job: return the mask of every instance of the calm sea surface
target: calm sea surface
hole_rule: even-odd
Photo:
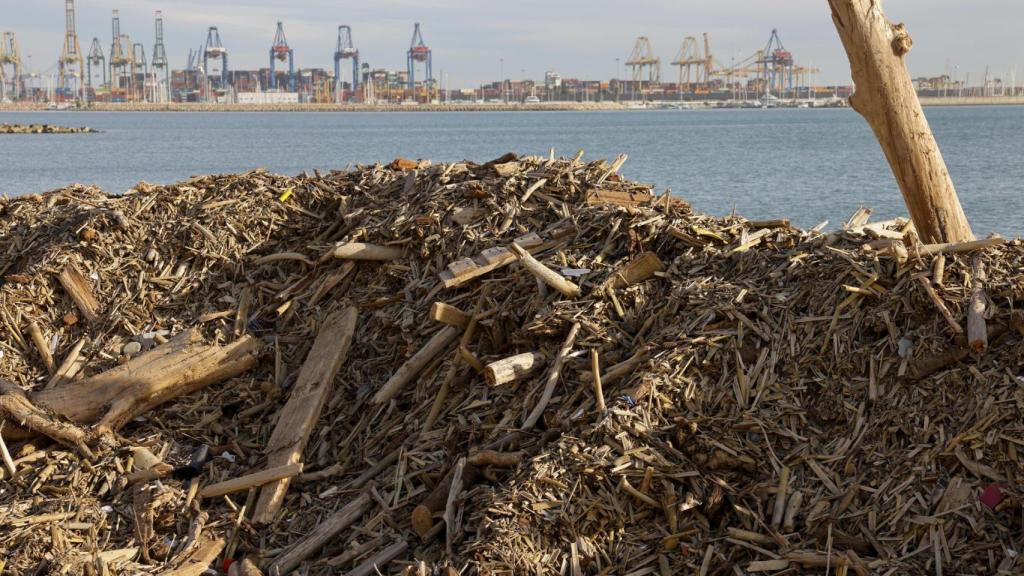
[[[243,171],[259,166],[284,174],[343,168],[350,164],[388,161],[396,157],[487,161],[506,152],[546,155],[549,148],[570,156],[583,148],[586,159],[609,158],[624,152],[631,156],[622,173],[688,199],[698,210],[721,216],[734,209],[751,219],[788,218],[806,228],[828,219],[836,227],[861,205],[872,207],[878,219],[906,214],[902,199],[878,145],[864,121],[849,109],[769,110],[463,113],[0,113],[0,123],[47,123],[100,128],[101,134],[0,136],[0,192],[12,195],[44,191],[75,182],[96,184],[111,192],[123,192],[140,180],[167,184],[197,174]],[[926,111],[946,158],[966,210],[978,236],[994,231],[1014,237],[1024,232],[1024,107],[982,107],[974,108],[930,108]]]

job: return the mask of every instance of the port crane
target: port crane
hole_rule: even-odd
[[[21,57],[17,39],[14,32],[4,32],[0,41],[0,100],[13,99],[18,99],[22,91],[22,79],[23,73]]]
[[[341,70],[341,62],[348,59],[352,60],[351,90],[354,98],[359,89],[360,79],[360,57],[359,52],[354,46],[351,27],[347,25],[340,25],[338,29],[338,34],[336,50],[334,54],[335,92],[337,102],[342,102],[343,98],[343,86]]]
[[[74,0],[65,0],[66,30],[60,59],[58,63],[59,71],[59,87],[64,91],[70,91],[71,95],[78,97],[83,89],[81,79],[85,72],[84,59],[80,46],[76,29]]]
[[[152,101],[159,102],[170,102],[170,68],[164,43],[162,11],[155,11],[155,42],[152,55],[151,66],[153,77]]]
[[[115,98],[121,97],[126,100],[129,98],[132,61],[132,46],[126,35],[121,34],[120,27],[119,11],[115,9],[112,13],[112,42],[108,62],[110,69],[109,79],[111,96]]]
[[[132,99],[147,101],[147,87],[149,84],[149,78],[148,65],[143,44],[135,42],[132,46],[131,74],[133,89]]]
[[[632,70],[633,101],[635,100],[637,87],[645,99],[647,94],[643,87],[645,70],[650,91],[654,89],[660,84],[661,74],[661,59],[655,56],[649,37],[640,36],[636,41],[632,52],[625,65]]]
[[[415,70],[417,63],[424,63],[425,73],[423,84],[427,94],[426,99],[430,102],[433,83],[432,66],[432,50],[424,43],[421,32],[420,23],[416,22],[414,27],[414,31],[407,55],[407,66],[408,88],[411,94],[413,101],[417,99],[416,89]]]
[[[221,65],[219,84],[219,89],[226,91],[230,83],[230,77],[228,59],[228,52],[221,40],[217,26],[213,26],[208,29],[207,39],[202,50],[202,76],[209,80],[211,71],[209,64],[209,60],[221,60]]]
[[[276,34],[270,52],[270,76],[269,87],[272,89],[277,89],[278,85],[276,74],[276,61],[283,62],[287,60],[288,64],[288,73],[287,78],[288,90],[292,92],[296,92],[296,77],[294,65],[294,52],[288,43],[283,28],[283,24],[279,21],[277,24]]]
[[[685,86],[687,91],[695,92],[698,84],[707,81],[706,71],[708,64],[708,59],[700,53],[697,39],[691,36],[685,38],[672,66],[678,67],[679,75],[677,89],[681,97]]]
[[[757,62],[761,67],[760,75],[764,85],[764,94],[766,98],[773,96],[772,92],[777,90],[779,98],[784,98],[787,91],[793,88],[793,70],[795,61],[792,53],[785,49],[776,29],[773,29],[768,42],[762,52],[762,58]]]
[[[103,53],[99,38],[94,37],[91,44],[90,50],[86,59],[87,72],[86,75],[86,85],[91,88],[93,87],[93,79],[94,75],[93,70],[94,65],[99,70],[103,80],[100,86],[106,86],[108,81],[107,78],[106,59]]]

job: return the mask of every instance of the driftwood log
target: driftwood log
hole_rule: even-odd
[[[829,0],[834,22],[849,59],[856,92],[850,99],[851,107],[864,117],[871,126],[882,147],[902,192],[911,217],[922,240],[926,243],[970,241],[974,238],[942,156],[922,109],[905,63],[905,57],[913,43],[904,25],[890,23],[884,14],[881,0]]]
[[[3,404],[0,408],[8,412],[15,422],[23,423],[27,428],[65,443],[92,442],[93,433],[81,438],[70,423],[54,421],[48,414],[54,414],[76,424],[95,426],[95,432],[115,431],[134,418],[167,401],[196,391],[208,385],[226,380],[244,373],[256,365],[261,346],[258,340],[246,336],[225,346],[205,343],[198,331],[190,330],[119,367],[97,375],[44,390],[16,401]],[[29,435],[27,430],[14,427],[5,433],[9,438],[22,439]],[[3,396],[12,399],[15,393],[5,389]]]

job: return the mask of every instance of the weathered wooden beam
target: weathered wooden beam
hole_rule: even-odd
[[[867,120],[880,143],[898,183],[912,219],[923,242],[928,243],[970,241],[974,238],[942,156],[922,109],[905,63],[905,57],[913,43],[904,25],[890,23],[884,13],[881,0],[829,0],[834,23],[847,53],[856,90],[850,101],[851,106]]]
[[[300,462],[309,438],[329,395],[332,383],[346,359],[355,333],[358,316],[358,308],[351,306],[326,318],[301,369],[290,396],[275,427],[267,446],[267,467],[272,468]],[[253,516],[254,523],[270,523],[280,508],[290,482],[289,477],[263,485]]]

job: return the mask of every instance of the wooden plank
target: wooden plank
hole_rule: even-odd
[[[611,287],[616,288],[628,287],[647,280],[654,276],[658,272],[663,272],[665,268],[664,264],[654,252],[645,252],[632,260],[618,271],[611,276],[609,280]]]
[[[301,369],[297,380],[272,434],[266,450],[268,467],[276,467],[299,463],[314,426],[329,395],[333,381],[347,357],[354,335],[358,318],[358,308],[351,306],[326,318]],[[269,483],[263,487],[253,515],[254,523],[270,523],[281,506],[290,482],[289,477]]]
[[[93,293],[90,284],[87,279],[74,264],[68,263],[58,276],[58,280],[62,286],[72,299],[88,322],[96,322],[99,317],[100,305]]]
[[[447,269],[440,272],[439,276],[443,288],[448,289],[460,286],[488,273],[508,265],[519,260],[516,256],[508,247],[500,246],[486,249],[474,258],[463,258],[448,265]],[[536,233],[530,233],[513,241],[516,245],[531,253],[537,253],[557,245],[565,237],[573,232],[574,228],[570,226],[554,230],[546,240]]]
[[[654,198],[650,193],[640,192],[628,192],[596,189],[591,191],[587,198],[587,204],[592,205],[612,205],[628,207],[635,207],[650,204]]]
[[[434,302],[429,312],[431,320],[459,328],[464,328],[470,324],[471,316],[456,307],[443,302]]]

